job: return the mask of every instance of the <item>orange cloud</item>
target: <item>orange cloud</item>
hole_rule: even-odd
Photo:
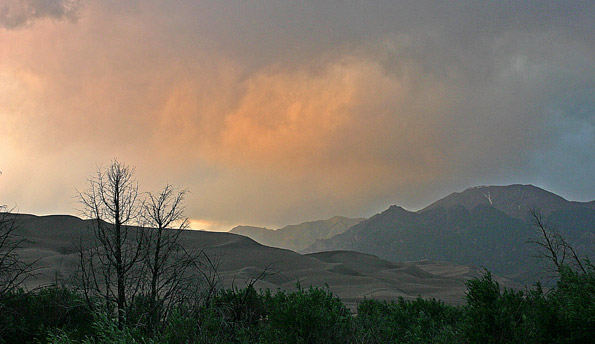
[[[217,137],[218,149],[206,152],[213,159],[227,163],[267,167],[282,167],[287,170],[308,167],[313,163],[318,164],[337,134],[346,127],[352,116],[350,109],[357,100],[354,98],[359,76],[354,74],[359,72],[347,66],[337,65],[326,65],[324,70],[317,73],[307,71],[262,73],[254,76],[245,82],[245,90],[237,107],[225,116],[224,125]]]
[[[390,73],[371,57],[340,56],[322,63],[295,69],[285,69],[279,66],[250,74],[246,77],[232,76],[234,69],[220,66],[219,73],[208,78],[210,87],[195,81],[182,82],[171,90],[162,109],[156,132],[166,151],[183,152],[228,168],[270,169],[296,177],[317,175],[327,181],[363,185],[375,177],[390,177],[396,182],[405,182],[415,178],[432,178],[442,164],[439,145],[435,142],[441,138],[436,131],[440,125],[440,118],[433,115],[437,110],[450,106],[444,86],[438,83],[415,85],[407,75],[401,76]]]

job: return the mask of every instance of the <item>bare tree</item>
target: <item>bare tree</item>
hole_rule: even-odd
[[[182,229],[188,229],[189,221],[185,216],[183,203],[187,190],[175,191],[171,185],[167,185],[159,194],[147,193],[147,199],[143,205],[143,225],[150,227],[147,231],[148,243],[147,247],[148,251],[145,257],[145,267],[148,273],[148,299],[150,316],[149,317],[149,327],[154,328],[161,318],[165,316],[175,298],[182,296],[183,288],[188,286],[189,281],[185,281],[188,271],[195,262],[179,243],[179,237]]]
[[[16,252],[22,242],[15,234],[17,228],[16,217],[6,206],[0,204],[0,299],[6,296],[12,291],[22,285],[25,280],[31,276],[32,268],[32,264],[25,263],[20,259]]]
[[[536,238],[530,241],[539,248],[537,256],[550,261],[554,264],[556,272],[560,272],[563,266],[567,265],[586,273],[584,265],[574,249],[560,233],[550,224],[545,216],[539,210],[533,209],[530,212],[532,223],[532,227],[537,233]]]
[[[145,251],[143,231],[133,227],[138,222],[141,208],[139,198],[138,185],[134,178],[134,169],[115,160],[106,168],[98,168],[96,176],[88,180],[88,188],[79,194],[83,215],[92,220],[95,243],[87,249],[81,245],[80,250],[80,280],[85,294],[89,301],[91,296],[99,296],[104,299],[109,310],[116,306],[119,326],[123,326],[125,315],[132,305],[139,292],[139,281],[141,277],[142,256]]]
[[[147,279],[145,288],[149,307],[149,330],[155,330],[159,323],[166,318],[174,306],[184,303],[188,304],[203,296],[207,298],[214,290],[216,283],[215,277],[216,267],[203,250],[197,252],[187,249],[182,245],[180,236],[184,230],[189,228],[189,222],[185,215],[184,199],[188,192],[186,188],[178,191],[168,184],[163,190],[156,194],[149,192],[143,205],[142,216],[147,238],[147,253],[144,258]]]

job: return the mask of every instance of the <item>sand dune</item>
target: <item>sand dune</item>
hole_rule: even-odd
[[[394,299],[400,296],[409,299],[419,296],[427,298],[437,298],[453,304],[462,303],[465,291],[464,280],[481,275],[480,269],[474,267],[457,265],[445,262],[435,262],[429,261],[392,263],[372,255],[349,251],[333,251],[302,255],[292,251],[262,245],[249,238],[237,234],[189,230],[182,233],[182,242],[187,249],[205,251],[211,259],[218,263],[218,270],[224,286],[229,287],[233,285],[240,287],[262,274],[266,269],[267,273],[255,284],[255,288],[293,290],[298,282],[302,287],[317,286],[327,286],[350,306],[365,298]],[[35,261],[38,268],[36,278],[29,281],[30,286],[49,284],[57,280],[66,280],[76,269],[78,243],[89,239],[92,234],[88,222],[71,216],[19,216],[18,220],[19,226],[18,233],[24,241],[18,253],[27,261]]]

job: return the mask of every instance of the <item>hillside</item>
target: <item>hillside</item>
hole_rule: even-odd
[[[303,286],[327,286],[348,304],[352,305],[365,298],[393,299],[401,295],[409,300],[418,296],[441,299],[447,302],[456,304],[463,301],[465,289],[464,280],[479,276],[481,269],[471,266],[456,265],[451,263],[426,261],[394,263],[386,261],[372,255],[348,251],[328,252],[304,255],[288,250],[264,246],[246,237],[230,233],[210,232],[189,230],[182,233],[182,241],[187,250],[204,250],[212,260],[217,262],[219,275],[223,286],[242,286],[245,282],[255,278],[268,268],[268,273],[256,284],[257,288],[293,290],[298,282]],[[27,283],[31,287],[69,280],[77,266],[77,246],[82,240],[83,246],[90,237],[89,222],[70,216],[45,216],[17,215],[18,234],[25,241],[17,253],[26,261],[36,261],[37,275]],[[503,279],[504,284],[514,285]]]
[[[416,260],[442,260],[460,264],[475,264],[521,282],[529,282],[546,278],[544,262],[535,258],[536,248],[528,243],[534,236],[528,215],[528,209],[539,209],[547,216],[550,226],[557,229],[582,255],[592,255],[595,250],[595,210],[592,203],[570,202],[554,194],[531,185],[513,185],[502,187],[478,187],[452,194],[417,212],[413,212],[394,206],[354,226],[347,231],[327,240],[319,240],[303,252],[317,252],[329,250],[351,250],[373,254],[391,261]]]
[[[299,224],[286,226],[280,229],[274,230],[260,227],[246,226],[237,226],[230,231],[231,233],[243,235],[251,238],[261,244],[298,251],[304,250],[311,245],[317,240],[330,238],[345,231],[352,226],[357,224],[363,220],[362,218],[351,218],[336,216],[326,220],[312,221]]]

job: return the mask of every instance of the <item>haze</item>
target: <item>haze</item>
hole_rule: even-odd
[[[190,189],[186,211],[195,226],[224,231],[239,223],[273,227],[339,215],[358,217],[380,212],[392,203],[416,210],[433,200],[473,185],[533,183],[572,200],[592,200],[595,190],[595,1],[490,2],[462,1],[337,2],[257,1],[234,2],[210,1],[0,0],[0,203],[18,206],[20,212],[39,214],[77,214],[76,192],[98,168],[116,158],[134,167],[142,190],[158,190],[167,183]]]

